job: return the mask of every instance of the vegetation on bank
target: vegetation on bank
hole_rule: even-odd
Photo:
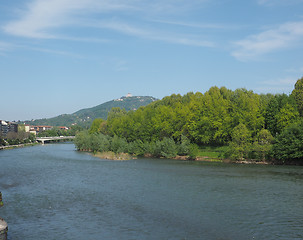
[[[6,137],[2,137],[0,134],[0,146],[17,145],[23,144],[27,144],[34,143],[35,141],[35,135],[33,134],[27,133],[23,131],[19,131],[17,132],[9,132]]]
[[[76,135],[74,142],[78,150],[82,151],[86,151],[96,153],[100,152],[105,153],[111,152],[115,154],[126,153],[132,156],[144,156],[169,158],[173,158],[177,156],[188,156],[188,158],[194,159],[197,153],[197,149],[195,145],[191,144],[189,140],[184,136],[182,136],[179,142],[175,142],[172,138],[165,138],[160,141],[160,140],[152,142],[144,142],[140,140],[129,142],[125,139],[121,138],[116,135],[112,137],[101,133],[90,133],[87,131],[83,131]]]
[[[227,158],[236,161],[251,160],[262,161],[269,160],[281,163],[293,162],[299,164],[303,164],[303,99],[303,77],[296,82],[293,92],[289,95],[283,94],[257,94],[245,89],[230,90],[224,87],[212,87],[205,93],[189,93],[183,96],[174,94],[152,103],[135,111],[128,111],[118,108],[114,108],[109,112],[107,120],[95,119],[89,131],[78,133],[75,142],[78,149],[92,151],[104,151],[103,147],[111,148],[115,151],[126,152],[136,155],[150,154],[153,156],[170,158],[177,155],[188,154],[193,158],[198,155],[205,146],[212,148],[223,147],[224,151],[220,151],[218,157]],[[187,151],[183,152],[178,151],[184,140]]]
[[[36,137],[34,134],[26,132],[24,126],[20,125],[19,126],[18,132],[8,132],[8,133],[5,137],[0,135],[0,146],[9,146],[12,148],[14,148],[19,145],[22,146],[24,145],[29,146],[30,144],[34,144],[36,141]],[[52,129],[41,132],[37,134],[37,137],[49,137],[70,136],[74,136],[79,132],[83,130],[83,128],[79,126],[76,125],[67,130],[63,130],[58,127],[55,127]]]
[[[36,135],[39,137],[51,137],[68,136],[74,136],[79,132],[83,130],[84,130],[81,126],[75,125],[73,126],[71,126],[68,130],[62,129],[61,129],[58,127],[53,127],[52,129],[41,132]]]

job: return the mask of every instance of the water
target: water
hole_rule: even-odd
[[[303,168],[292,166],[263,166],[192,162],[158,159],[141,159],[126,161],[103,160],[75,151],[74,144],[49,144],[49,145],[30,147],[19,149],[0,151],[0,190],[3,194],[4,207],[0,209],[0,214],[9,224],[8,240],[58,240],[79,239],[88,240],[111,239],[220,239],[242,240],[249,239],[303,239]]]

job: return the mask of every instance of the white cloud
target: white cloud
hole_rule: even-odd
[[[203,46],[210,46],[214,45],[210,42],[202,40],[197,36],[189,36],[181,34],[160,32],[144,26],[144,21],[137,21],[141,26],[135,26],[129,23],[126,18],[119,22],[113,22],[108,16],[116,11],[122,12],[121,17],[132,12],[141,13],[144,18],[146,13],[160,15],[170,10],[170,12],[177,12],[186,9],[190,9],[209,0],[194,0],[190,2],[183,0],[164,0],[166,1],[156,0],[152,2],[145,0],[130,0],[126,1],[120,0],[54,0],[50,1],[40,0],[35,0],[30,3],[22,13],[17,20],[8,23],[2,28],[6,33],[17,36],[42,39],[60,39],[80,41],[109,41],[104,39],[92,38],[93,39],[70,36],[62,36],[55,31],[70,26],[77,28],[85,26],[89,28],[93,28],[97,25],[91,23],[99,20],[93,18],[95,13],[103,18],[102,22],[96,27],[105,28],[118,32],[147,39],[163,41],[186,45]]]
[[[101,11],[105,11],[123,8],[123,4],[118,4],[114,2],[110,3],[108,1],[104,1],[100,2],[95,0],[56,0],[48,1],[40,0],[36,0],[27,5],[27,9],[23,11],[21,15],[19,20],[13,21],[9,23],[3,27],[4,31],[10,34],[24,37],[37,38],[55,38],[54,34],[50,33],[50,29],[61,27],[67,25],[72,25],[74,21],[73,17],[84,13],[88,11],[90,12],[98,10]]]
[[[232,56],[240,60],[248,60],[253,59],[261,55],[275,51],[287,48],[293,47],[298,44],[301,44],[303,37],[303,20],[298,22],[291,22],[283,24],[273,29],[265,31],[255,35],[249,36],[245,39],[238,41],[234,43],[237,49],[232,52]]]

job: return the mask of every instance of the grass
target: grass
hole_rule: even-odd
[[[227,146],[220,146],[216,147],[210,146],[202,146],[204,147],[200,147],[197,156],[200,157],[204,157],[216,159],[222,158],[223,155],[227,148]]]

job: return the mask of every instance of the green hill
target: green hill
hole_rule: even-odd
[[[103,103],[94,107],[90,108],[83,109],[71,114],[63,114],[52,118],[44,119],[39,119],[30,121],[26,121],[27,124],[34,125],[39,125],[62,126],[69,126],[77,124],[81,126],[86,127],[90,126],[92,122],[95,118],[99,118],[106,119],[109,111],[114,107],[119,107],[126,110],[126,111],[135,110],[142,106],[145,106],[152,102],[157,100],[156,98],[149,96],[135,96],[131,97],[124,97]]]

